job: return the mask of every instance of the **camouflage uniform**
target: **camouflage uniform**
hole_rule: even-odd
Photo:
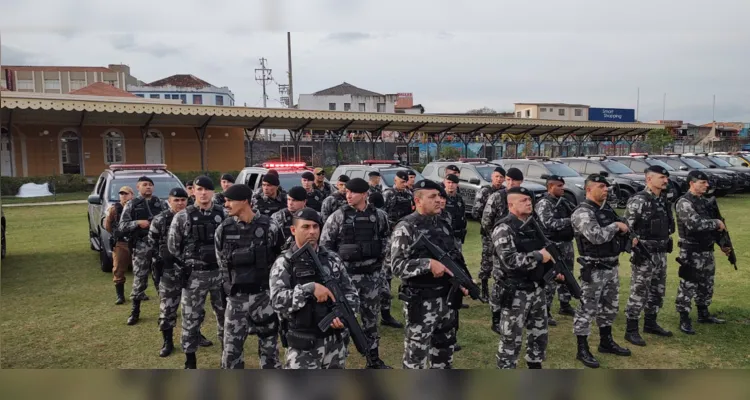
[[[215,239],[216,255],[227,299],[224,326],[224,341],[221,365],[223,369],[241,369],[245,367],[243,349],[248,333],[258,334],[258,351],[261,369],[281,368],[277,346],[278,336],[278,317],[271,306],[268,285],[270,267],[279,252],[278,242],[280,234],[278,226],[272,223],[267,216],[255,214],[249,224],[234,217],[226,218],[216,230]]]
[[[200,328],[205,316],[205,302],[207,295],[211,294],[211,304],[216,317],[219,342],[223,342],[225,305],[223,304],[222,279],[219,273],[214,246],[214,237],[216,229],[226,216],[225,209],[212,204],[205,211],[196,206],[190,206],[176,214],[170,227],[168,242],[168,247],[171,254],[180,261],[176,266],[176,274],[182,281],[187,276],[181,298],[182,318],[182,348],[185,353],[195,353],[201,340]]]
[[[574,268],[573,230],[570,217],[573,207],[564,197],[557,198],[549,194],[540,199],[535,206],[535,211],[539,221],[548,238],[555,243],[565,259],[564,261],[570,268]],[[555,290],[557,291],[559,300],[561,304],[566,304],[570,302],[571,296],[565,283],[556,283],[547,286],[546,291],[548,309],[550,308],[554,299]]]
[[[483,255],[484,255],[479,274],[479,279],[488,279],[492,272],[495,261],[495,255],[491,236],[495,226],[499,220],[506,216],[508,212],[507,203],[507,194],[504,188],[497,190],[489,196],[481,213],[481,218],[480,223],[481,231],[485,233],[486,237],[483,242]]]
[[[321,212],[322,204],[323,200],[327,197],[321,192],[314,188],[309,192],[307,192],[307,199],[306,206],[313,209],[319,213]]]
[[[394,226],[404,217],[412,213],[414,202],[413,192],[407,189],[402,190],[398,190],[394,188],[388,188],[383,193],[385,204],[384,209],[388,215],[390,226]],[[391,246],[387,247],[383,268],[383,283],[381,287],[381,311],[390,313],[391,306],[392,290],[391,286],[393,272],[392,272],[390,252]]]
[[[337,192],[326,198],[323,202],[320,213],[321,217],[321,221],[325,224],[330,216],[337,210],[343,206],[347,205],[346,194],[337,191]]]
[[[286,250],[290,246],[294,239],[292,237],[290,228],[292,224],[292,213],[286,208],[285,208],[271,215],[271,220],[279,229],[281,237],[282,245],[282,250]]]
[[[543,249],[545,243],[531,227],[520,228],[523,223],[517,216],[510,214],[499,221],[492,234],[492,238],[498,262],[493,271],[493,276],[500,276],[493,288],[493,302],[501,307],[500,329],[501,337],[497,354],[497,367],[503,369],[515,369],[523,341],[523,328],[527,330],[526,362],[539,365],[545,360],[548,337],[547,303],[543,280],[544,268],[542,263],[543,257],[539,250]]]
[[[330,308],[329,303],[317,303],[314,294],[315,283],[322,283],[321,275],[317,270],[313,272],[309,262],[302,258],[292,263],[291,256],[298,248],[296,243],[273,263],[269,282],[270,286],[271,305],[281,319],[289,324],[289,331],[285,334],[289,346],[286,352],[285,369],[344,369],[348,352],[346,344],[346,330],[329,329],[324,333],[317,328],[318,319],[314,316],[327,314]],[[323,267],[328,269],[331,276],[336,279],[344,292],[346,299],[335,299],[339,301],[347,301],[356,313],[359,307],[359,299],[355,288],[339,256],[319,246],[317,253]]]
[[[410,369],[425,369],[428,365],[428,359],[432,368],[441,369],[452,368],[454,348],[456,342],[457,314],[456,310],[461,306],[461,301],[454,299],[452,307],[448,306],[448,296],[451,285],[447,273],[440,278],[433,277],[430,268],[431,258],[424,246],[413,246],[421,233],[434,244],[448,252],[456,263],[465,268],[463,256],[456,247],[450,227],[437,216],[425,216],[415,212],[403,218],[396,226],[393,233],[390,244],[393,272],[403,283],[399,289],[399,296],[404,302],[404,315],[407,322],[404,343],[403,367]],[[459,297],[464,295],[458,290]]]
[[[224,206],[226,200],[224,194],[222,193],[215,193],[211,202],[215,205],[222,207]]]
[[[323,199],[321,199],[321,201],[326,198],[330,196],[338,190],[332,185],[328,182],[324,181],[319,187],[317,184],[313,183],[313,189],[318,191],[323,195]]]
[[[387,247],[390,234],[390,226],[385,212],[370,205],[361,212],[352,207],[347,205],[334,211],[325,225],[320,240],[322,246],[338,254],[342,259],[345,267],[359,295],[359,299],[363,332],[369,336],[372,341],[371,352],[378,356],[379,338],[377,325],[380,308],[379,292],[382,284],[382,261]]]
[[[376,186],[373,186],[371,184],[368,192],[368,196],[374,193],[383,193],[382,187],[380,185]]]
[[[466,213],[464,201],[459,191],[458,191],[453,195],[448,194],[446,201],[446,206],[443,212],[451,216],[449,223],[452,228],[457,247],[461,252],[463,243],[467,232],[467,226]]]
[[[257,213],[270,217],[275,213],[287,207],[287,196],[279,190],[276,197],[274,198],[266,196],[262,191],[258,194],[254,194],[251,201],[252,209]]]
[[[130,298],[140,300],[145,297],[145,291],[148,285],[148,277],[151,267],[150,260],[147,256],[148,248],[147,242],[148,228],[139,228],[137,220],[147,220],[152,221],[154,217],[163,211],[167,208],[167,203],[160,200],[157,196],[152,196],[149,200],[139,197],[128,202],[125,206],[120,221],[119,228],[122,233],[129,236],[133,243],[132,247],[133,267],[133,285]]]
[[[155,217],[150,227],[149,234],[149,248],[152,265],[156,265],[161,264],[162,274],[158,289],[160,298],[159,329],[162,331],[172,330],[176,326],[177,314],[182,287],[175,272],[174,260],[168,249],[168,235],[171,224],[175,214],[171,209],[167,209]]]

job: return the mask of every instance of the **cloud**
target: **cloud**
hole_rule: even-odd
[[[115,49],[129,52],[142,53],[158,58],[174,55],[178,55],[182,53],[182,49],[177,46],[164,44],[160,42],[156,42],[148,44],[139,44],[134,34],[132,33],[127,33],[123,34],[115,34],[111,36],[110,43]]]
[[[0,46],[0,64],[5,65],[32,65],[40,62],[44,58],[34,53],[19,49],[15,47],[4,45]]]
[[[326,36],[324,40],[338,42],[347,44],[361,41],[373,38],[374,37],[372,34],[359,32],[335,32],[337,33],[332,33]]]

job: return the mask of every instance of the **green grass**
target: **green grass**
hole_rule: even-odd
[[[9,204],[17,204],[36,203],[60,201],[86,200],[91,193],[89,192],[75,192],[71,193],[59,193],[55,196],[49,196],[26,198],[21,198],[13,196],[2,196],[2,204],[6,205]]]
[[[147,292],[152,300],[143,303],[141,323],[132,327],[125,325],[131,303],[115,307],[111,274],[99,272],[98,254],[90,250],[86,233],[86,205],[64,205],[36,208],[5,208],[8,225],[8,257],[2,261],[2,308],[0,312],[0,334],[4,340],[0,361],[3,368],[182,368],[184,357],[179,351],[167,358],[157,357],[162,339],[157,327],[158,305],[156,293],[150,282]],[[667,291],[660,322],[676,334],[671,339],[644,335],[649,345],[644,348],[630,346],[634,354],[628,358],[603,355],[598,358],[605,368],[750,368],[750,344],[747,339],[750,326],[750,300],[746,294],[749,283],[750,255],[746,249],[750,239],[748,207],[750,199],[736,196],[719,200],[736,247],[740,271],[735,271],[717,251],[717,274],[713,310],[729,321],[725,326],[695,325],[698,335],[688,336],[678,332],[678,316],[673,308],[678,283],[675,254],[670,255]],[[494,368],[499,336],[489,331],[489,306],[471,301],[471,308],[461,311],[461,328],[458,339],[465,349],[455,355],[455,368]],[[572,333],[572,317],[558,316],[556,301],[553,310],[560,325],[551,328],[546,368],[583,368],[575,359],[575,339]],[[389,365],[400,366],[403,350],[403,333],[388,327],[381,329],[382,341],[381,355]],[[624,308],[628,294],[630,267],[624,255],[621,259],[620,313],[614,327],[616,340],[624,345]],[[477,224],[472,222],[464,250],[470,268],[476,277],[481,251]],[[220,349],[217,342],[213,347],[199,349],[198,358],[200,368],[215,368],[219,367]],[[257,367],[256,338],[250,337],[246,344],[246,361],[248,369]],[[202,332],[216,342],[216,330],[212,311],[208,310]],[[347,364],[352,368],[363,367],[364,361],[353,348]],[[393,308],[398,319],[403,320],[400,301],[394,299]],[[129,274],[126,290],[129,294],[132,278]],[[595,328],[591,343],[598,344]],[[394,293],[399,284],[394,280]],[[518,366],[526,367],[522,359]]]

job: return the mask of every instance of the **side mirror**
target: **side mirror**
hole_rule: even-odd
[[[478,185],[480,184],[480,180],[477,178],[473,178],[469,180],[469,183],[473,185]]]
[[[102,205],[102,198],[97,194],[92,194],[94,195],[90,195],[87,200],[89,204],[96,205]]]
[[[689,169],[685,166],[683,165],[679,167],[679,170],[683,171],[687,171]]]
[[[743,162],[742,165],[744,167],[748,167],[750,166],[747,162]]]
[[[709,168],[716,168],[716,165],[710,165]]]

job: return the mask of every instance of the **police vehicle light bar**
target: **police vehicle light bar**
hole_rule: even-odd
[[[546,156],[527,156],[526,159],[529,160],[541,160],[546,161],[550,160],[550,158]]]
[[[647,153],[629,153],[629,156],[632,157],[648,157],[649,153],[645,152]]]
[[[110,169],[114,171],[129,170],[166,170],[167,164],[111,164]]]
[[[304,162],[271,162],[267,163],[263,163],[263,167],[266,168],[270,169],[281,168],[302,168],[306,167],[306,163]]]
[[[363,165],[384,164],[396,165],[400,164],[400,160],[384,160],[374,159],[370,159],[368,160],[364,160],[361,162]]]
[[[486,162],[488,161],[487,158],[459,158],[458,162]]]

